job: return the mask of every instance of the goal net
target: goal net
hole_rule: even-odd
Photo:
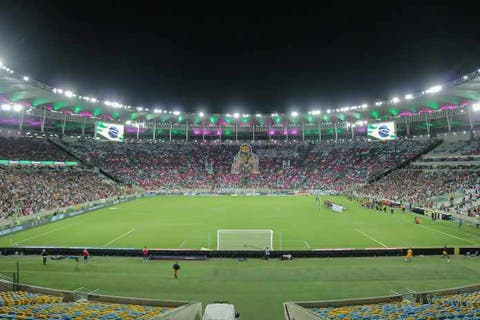
[[[222,230],[217,230],[217,250],[265,250],[267,247],[271,250],[273,250],[273,230],[245,229],[224,229]]]

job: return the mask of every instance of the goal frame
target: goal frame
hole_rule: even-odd
[[[273,250],[273,229],[217,229],[217,250],[221,250],[220,247],[220,240],[219,242],[220,237],[220,233],[226,231],[231,231],[250,232],[269,232],[270,234],[270,245],[269,249],[272,250]]]

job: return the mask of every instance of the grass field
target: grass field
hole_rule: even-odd
[[[100,289],[98,293],[172,300],[200,301],[204,304],[214,301],[225,300],[235,304],[243,319],[277,320],[282,318],[282,303],[287,301],[340,299],[344,298],[389,295],[392,290],[402,293],[407,293],[408,289],[418,291],[455,287],[480,282],[480,258],[474,257],[452,256],[450,264],[438,256],[415,257],[413,262],[407,263],[400,257],[299,259],[289,261],[249,259],[245,263],[232,259],[213,259],[206,261],[179,262],[182,267],[179,280],[173,279],[171,269],[172,261],[151,261],[145,264],[141,258],[122,258],[92,257],[87,266],[80,263],[78,273],[73,260],[48,261],[47,267],[42,266],[40,256],[25,256],[20,258],[21,281],[25,283],[70,290],[85,287],[92,289]],[[15,271],[16,256],[0,257],[0,271]]]
[[[198,249],[204,247],[216,249],[216,229],[270,229],[274,230],[273,243],[274,249],[356,248],[391,247],[439,247],[445,244],[452,246],[471,246],[480,244],[480,232],[471,226],[463,226],[461,230],[454,222],[434,221],[423,217],[419,225],[413,224],[413,214],[403,214],[397,209],[393,215],[381,213],[361,207],[356,203],[343,197],[328,197],[333,201],[344,205],[348,210],[341,214],[322,208],[316,210],[313,197],[180,197],[145,198],[107,208],[17,233],[0,238],[0,246],[52,246],[141,248],[145,245],[151,248],[187,248]]]
[[[316,209],[313,197],[155,197],[136,200],[17,233],[0,238],[0,246],[54,246],[140,248],[146,245],[150,248],[216,248],[216,229],[274,229],[274,249],[409,247],[472,246],[480,243],[480,232],[471,226],[464,225],[460,230],[454,222],[431,221],[423,216],[420,225],[413,224],[413,215],[396,210],[394,214],[385,214],[366,209],[343,197],[327,197],[332,201],[345,205],[348,210],[340,215],[325,208]],[[232,259],[212,259],[207,261],[183,262],[180,279],[174,280],[171,274],[171,262],[163,261],[143,262],[141,258],[120,258],[92,257],[88,265],[81,264],[78,272],[72,260],[50,261],[46,267],[42,267],[40,256],[18,257],[21,267],[21,282],[70,290],[82,287],[97,289],[103,294],[144,297],[157,299],[199,301],[205,304],[217,300],[227,300],[236,305],[244,319],[282,319],[281,303],[294,300],[318,300],[387,295],[393,290],[404,293],[410,290],[430,290],[477,283],[480,276],[480,258],[453,256],[450,264],[438,257],[416,257],[412,263],[405,263],[402,258],[351,258],[299,259],[292,261],[265,261],[254,259],[242,262]],[[0,272],[14,271],[17,257],[0,257]]]

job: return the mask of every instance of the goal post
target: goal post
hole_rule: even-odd
[[[269,250],[273,250],[273,230],[265,229],[219,229],[217,232],[217,250],[265,250],[268,246]]]

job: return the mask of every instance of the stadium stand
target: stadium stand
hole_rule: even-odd
[[[97,200],[121,196],[132,193],[131,188],[125,185],[119,185],[99,173],[93,168],[81,165],[72,167],[65,167],[53,165],[46,166],[34,165],[0,165],[0,225],[7,218],[12,216],[19,217],[73,206]],[[44,138],[21,137],[17,138],[8,137],[0,137],[0,158],[5,160],[62,161],[71,161],[76,159]]]
[[[215,189],[247,187],[286,190],[299,189],[344,190],[356,183],[364,183],[374,176],[409,160],[423,151],[432,142],[428,140],[419,141],[403,139],[385,143],[362,140],[356,141],[310,145],[302,143],[261,143],[253,145],[253,150],[260,158],[260,174],[243,177],[229,173],[234,155],[238,152],[239,144],[235,143],[167,143],[135,142],[116,144],[88,139],[62,141],[69,151],[93,165],[98,166],[125,182],[139,185],[147,190],[198,189]]]
[[[356,192],[357,196],[380,200],[385,199],[404,204],[408,207],[419,207],[443,212],[449,214],[462,215],[470,217],[477,217],[480,212],[480,177],[478,152],[479,140],[474,135],[470,136],[464,134],[446,136],[442,144],[430,152],[424,155],[417,161],[411,163],[407,166],[394,171],[375,182],[362,187]]]
[[[199,319],[201,315],[201,304],[197,303],[136,299],[96,295],[92,297],[93,301],[82,299],[74,299],[73,292],[21,285],[22,289],[31,291],[0,291],[0,319],[23,319],[27,320],[42,319],[62,319],[66,320],[81,319],[107,319],[111,320],[132,319],[176,319],[189,320]],[[8,285],[7,281],[2,281],[2,286]]]
[[[466,292],[455,294],[447,294],[448,290],[441,292],[428,293],[427,297],[427,301],[418,301],[402,300],[402,296],[396,296],[376,298],[370,298],[371,302],[368,302],[369,299],[352,300],[349,306],[346,300],[318,302],[293,303],[285,303],[286,317],[284,318],[301,320],[306,319],[350,319],[354,320],[367,319],[420,319],[424,320],[437,319],[480,319],[480,306],[479,302],[480,293],[478,289],[475,291]],[[426,296],[423,294],[416,294],[411,297],[419,296]],[[376,300],[384,301],[380,303],[371,303]],[[294,316],[299,311],[299,316]],[[313,306],[317,303],[318,307]]]

